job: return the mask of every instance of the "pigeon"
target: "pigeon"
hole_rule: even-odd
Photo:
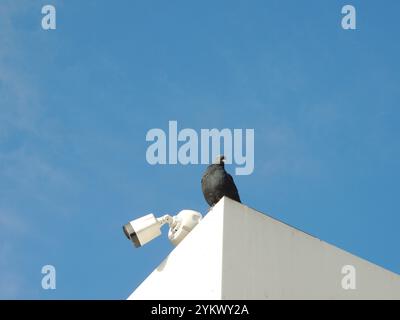
[[[204,197],[208,204],[212,207],[224,196],[226,196],[236,201],[241,202],[237,189],[232,177],[229,173],[225,171],[224,164],[225,158],[222,154],[216,158],[214,163],[208,166],[201,180],[202,190]]]

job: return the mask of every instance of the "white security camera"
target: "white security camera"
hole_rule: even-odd
[[[175,216],[165,215],[160,218],[156,218],[153,214],[149,214],[140,218],[131,221],[123,226],[123,230],[128,239],[132,241],[137,248],[142,246],[160,235],[161,235],[161,227],[168,222],[170,228],[169,231],[168,236],[170,240],[176,247],[199,222],[202,218],[202,215],[198,212],[191,210],[182,210]]]

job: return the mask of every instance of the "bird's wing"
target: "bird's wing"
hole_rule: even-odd
[[[241,202],[239,194],[236,186],[232,177],[229,173],[227,173],[227,177],[229,184],[232,189],[231,191],[232,191],[233,195],[236,199],[233,200],[239,200],[237,201]]]

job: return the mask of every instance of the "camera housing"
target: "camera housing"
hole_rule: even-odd
[[[200,221],[202,219],[202,215],[198,212],[193,210],[182,210],[175,216],[165,215],[160,218],[156,218],[153,214],[149,214],[137,219],[131,221],[123,226],[124,233],[129,240],[131,240],[136,248],[140,247],[149,242],[160,235],[161,235],[161,227],[168,222],[170,228],[168,233],[168,237],[174,246],[178,245],[193,229]]]
[[[140,247],[162,234],[160,229],[161,227],[160,221],[152,214],[147,215],[142,217],[131,221],[123,226],[123,230],[128,239],[132,241],[136,248]]]

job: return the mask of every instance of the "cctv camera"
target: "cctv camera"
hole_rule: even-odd
[[[149,214],[140,218],[131,221],[123,226],[123,230],[127,238],[132,241],[136,248],[140,247],[149,242],[160,235],[161,235],[161,227],[168,222],[170,228],[168,236],[170,240],[175,246],[180,243],[193,228],[198,224],[202,217],[201,213],[191,210],[183,210],[173,217],[166,215],[160,218],[156,218],[153,214]]]
[[[147,215],[132,221],[125,225],[123,227],[124,232],[128,239],[129,239],[134,243],[135,247],[139,247],[143,245],[157,237],[162,233],[160,229],[162,225],[158,219],[152,214]]]

